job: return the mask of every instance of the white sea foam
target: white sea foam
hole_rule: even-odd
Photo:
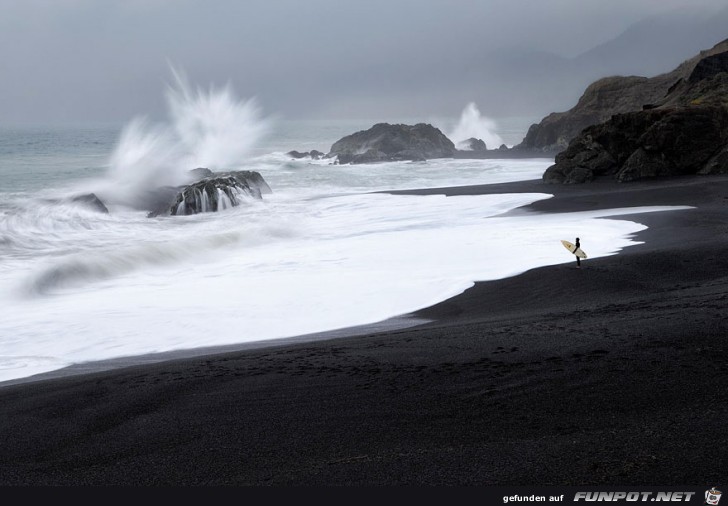
[[[506,211],[549,196],[545,194],[515,194],[453,197],[376,194],[355,194],[309,198],[283,192],[247,209],[235,208],[219,215],[136,221],[130,217],[120,218],[114,234],[103,220],[84,237],[75,237],[81,251],[49,255],[24,265],[20,260],[4,273],[0,301],[6,313],[0,324],[0,381],[55,369],[66,364],[179,349],[265,340],[375,322],[433,304],[468,289],[474,281],[511,276],[537,266],[573,261],[557,240],[579,235],[592,258],[612,254],[634,243],[629,236],[645,227],[637,223],[602,218],[615,214],[659,211],[667,208],[544,215],[503,216]],[[20,297],[17,290],[41,283],[41,293]]]

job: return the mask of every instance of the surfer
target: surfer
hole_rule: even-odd
[[[580,247],[580,240],[577,236],[575,243],[575,249],[574,251],[578,250]],[[576,256],[575,254],[577,263],[577,268],[580,268],[580,258],[577,254]]]

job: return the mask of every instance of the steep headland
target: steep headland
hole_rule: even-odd
[[[575,129],[589,118],[609,116],[602,122],[586,127],[571,140],[565,150],[555,156],[555,164],[547,169],[542,179],[550,183],[583,183],[605,175],[622,182],[655,177],[695,174],[715,174],[728,172],[728,40],[689,60],[670,73],[652,79],[638,78],[612,78],[595,83],[589,87],[575,109],[559,117],[559,128],[552,115],[528,131],[532,141],[541,133],[547,136],[539,142],[549,142],[558,134],[556,145],[564,141]],[[657,91],[667,84],[667,78],[674,79],[662,97],[656,97]],[[618,109],[637,106],[638,99],[648,99],[641,104],[641,110],[623,111]],[[602,96],[597,92],[606,82],[610,83],[609,93]]]
[[[576,105],[568,111],[551,113],[539,123],[531,126],[522,142],[515,149],[536,150],[551,154],[561,151],[586,127],[607,121],[614,115],[642,110],[645,105],[650,106],[662,103],[678,83],[688,82],[698,68],[698,75],[707,68],[708,62],[717,63],[721,60],[710,60],[713,56],[723,54],[728,50],[728,40],[687,60],[670,72],[650,78],[635,76],[614,76],[601,79],[589,85]]]

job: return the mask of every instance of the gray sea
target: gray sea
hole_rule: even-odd
[[[389,195],[388,190],[485,184],[538,178],[553,160],[475,160],[449,159],[350,166],[331,164],[331,160],[291,159],[286,151],[328,150],[338,138],[371,126],[373,121],[311,121],[271,120],[248,102],[212,92],[209,96],[182,95],[170,101],[170,119],[159,122],[132,121],[125,125],[0,128],[0,381],[25,377],[81,363],[155,353],[271,340],[373,323],[410,313],[463,292],[476,281],[512,276],[534,267],[572,261],[558,241],[589,230],[589,256],[611,255],[634,243],[631,235],[645,227],[637,223],[609,218],[610,212],[536,216],[508,212],[549,195],[545,193],[460,196]],[[239,206],[216,213],[148,218],[135,199],[148,188],[174,183],[191,168],[201,167],[258,170],[274,191],[261,199],[244,199]],[[519,143],[533,118],[516,118],[491,121],[467,106],[460,119],[402,118],[398,122],[430,121],[450,136],[477,135],[489,142]],[[110,210],[108,214],[71,200],[72,196],[94,192]]]

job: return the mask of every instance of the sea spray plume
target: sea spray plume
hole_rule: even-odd
[[[124,205],[145,210],[155,198],[155,191],[162,188],[176,186],[190,182],[190,169],[205,167],[215,170],[240,168],[253,148],[268,131],[269,121],[263,117],[254,100],[243,101],[237,98],[229,85],[219,89],[211,86],[208,91],[192,88],[182,73],[172,68],[173,81],[166,93],[169,121],[154,125],[143,119],[134,119],[123,129],[116,147],[109,160],[108,178],[97,192],[104,202]]]
[[[142,118],[136,118],[126,125],[122,131],[116,146],[109,159],[109,170],[106,185],[97,192],[105,202],[128,205],[133,207],[144,206],[144,195],[153,189],[165,186],[174,186],[184,182],[184,174],[180,173],[181,161],[179,142],[164,125],[152,125]]]
[[[475,103],[471,102],[463,110],[459,122],[454,129],[448,136],[456,145],[470,138],[482,139],[485,143],[489,150],[499,147],[503,143],[503,139],[494,132],[496,128],[495,122],[486,117],[482,116]],[[457,146],[461,149],[463,147]]]
[[[269,121],[263,118],[255,100],[240,101],[235,95],[230,85],[217,89],[211,86],[207,92],[199,88],[193,90],[182,72],[172,67],[174,82],[167,90],[167,101],[174,131],[185,151],[186,167],[205,167],[215,170],[234,168],[244,161],[254,147],[268,131]]]

